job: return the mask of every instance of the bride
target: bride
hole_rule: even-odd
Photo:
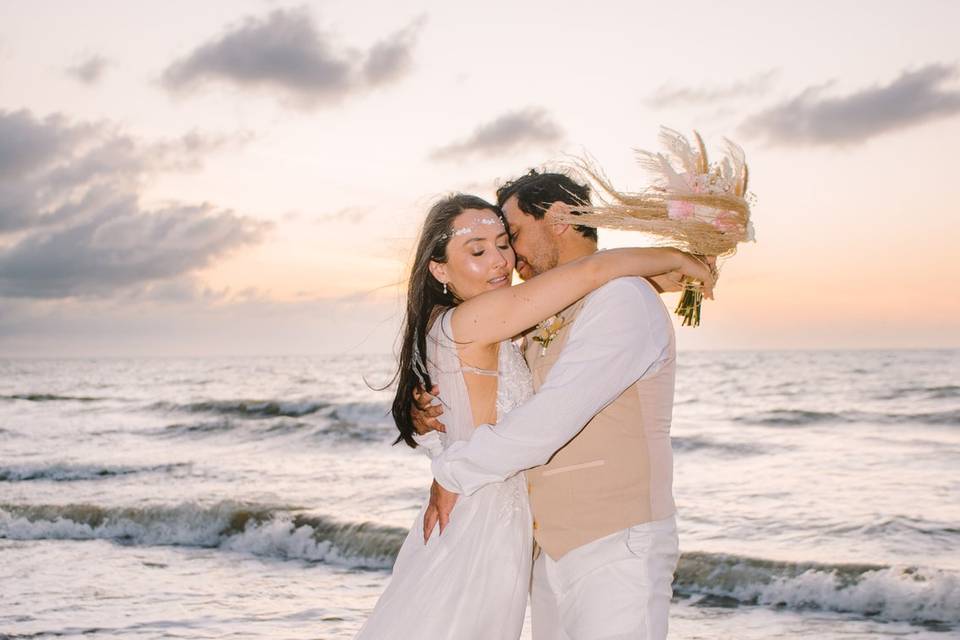
[[[406,313],[392,413],[402,440],[412,447],[420,445],[432,456],[454,441],[469,439],[475,425],[494,423],[533,394],[532,380],[520,350],[510,339],[562,310],[604,283],[623,276],[653,276],[676,271],[705,282],[708,294],[714,280],[707,266],[690,256],[674,249],[617,249],[600,252],[554,268],[519,285],[510,286],[516,259],[499,209],[476,196],[457,194],[435,203],[424,221],[409,282]],[[470,496],[460,496],[447,527],[424,542],[424,508],[420,512],[397,557],[391,580],[359,634],[357,639],[396,640],[516,640],[521,633],[531,575],[532,521],[522,472],[503,482],[486,486]],[[444,434],[416,435],[411,415],[414,389],[438,386],[444,403]]]

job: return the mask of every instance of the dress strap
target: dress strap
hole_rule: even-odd
[[[479,375],[494,376],[498,376],[500,371],[494,370],[483,369],[466,365],[461,365],[461,372],[475,374]]]
[[[446,345],[454,355],[459,366],[456,370],[465,373],[495,377],[499,375],[499,370],[492,370],[475,367],[464,364],[460,358],[457,349],[457,345],[453,338],[452,321],[452,316],[455,308],[450,308],[445,311],[440,319],[440,327],[443,338]]]

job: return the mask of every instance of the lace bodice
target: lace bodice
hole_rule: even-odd
[[[533,395],[534,391],[532,375],[518,345],[511,341],[505,341],[500,344],[498,386],[496,405],[498,423],[511,410],[521,404]]]

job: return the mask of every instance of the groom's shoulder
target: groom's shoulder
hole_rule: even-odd
[[[663,307],[659,294],[653,286],[647,279],[640,277],[621,277],[613,280],[603,285],[587,296],[585,303],[588,307],[600,305],[606,306],[614,304],[618,306],[639,307],[647,308],[653,305],[653,309]]]
[[[665,335],[673,330],[670,315],[655,287],[646,278],[636,277],[622,277],[611,281],[600,287],[586,297],[581,315],[592,317],[602,317],[614,322],[625,322],[634,326],[639,318],[646,318],[650,328],[656,331],[662,330]]]

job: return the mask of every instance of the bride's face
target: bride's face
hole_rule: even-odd
[[[466,209],[452,221],[452,236],[447,245],[447,263],[430,262],[430,269],[436,279],[449,287],[460,299],[465,300],[490,290],[510,285],[515,262],[515,255],[509,241],[509,237],[499,217],[490,210]]]

